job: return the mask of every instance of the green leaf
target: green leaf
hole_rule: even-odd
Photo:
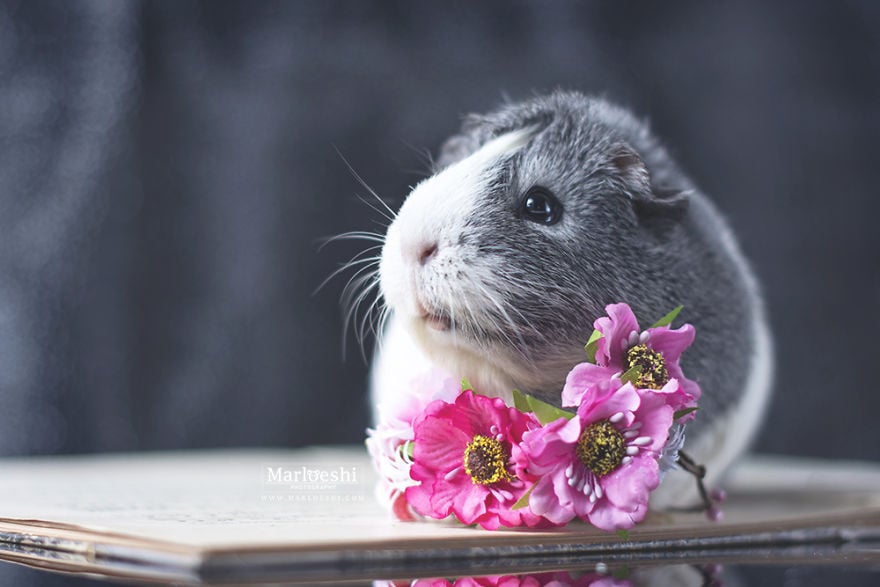
[[[512,391],[515,408],[524,413],[534,413],[537,418],[542,425],[556,420],[562,417],[570,419],[576,415],[575,413],[555,407],[532,396],[524,394],[517,390]]]
[[[595,355],[597,350],[598,342],[603,336],[603,335],[598,329],[594,329],[589,339],[584,348],[588,356],[588,362],[595,364]]]
[[[621,377],[621,381],[625,383],[630,383],[636,385],[642,372],[642,367],[639,365],[635,365],[624,373]]]
[[[411,441],[406,441],[399,449],[404,452],[410,459],[414,459],[414,445],[415,443]]]
[[[675,421],[680,419],[689,414],[698,410],[698,407],[688,407],[690,408],[685,408],[675,411],[673,415],[673,420]]]
[[[628,541],[630,537],[629,532],[629,531],[625,529],[621,529],[616,531],[617,536],[623,541]]]
[[[467,378],[462,378],[461,383],[461,390],[462,392],[469,391],[473,391],[473,388]]]
[[[683,308],[684,306],[680,305],[674,309],[652,325],[651,328],[661,327],[670,325],[675,318],[676,318]]]
[[[528,505],[530,496],[536,485],[532,485],[511,507],[512,510],[520,509]]]
[[[531,412],[533,412],[541,424],[543,425],[556,420],[562,417],[569,419],[573,418],[576,414],[556,407],[531,396],[527,395],[525,397]]]
[[[526,395],[515,389],[512,392],[514,403],[514,407],[521,412],[528,413],[532,411],[531,407],[529,405],[528,400]]]
[[[620,580],[624,580],[628,578],[630,574],[629,566],[623,566],[616,569],[612,572],[612,578]],[[619,532],[624,532],[627,534],[627,538],[624,538],[624,540],[628,540],[628,533],[625,529]]]

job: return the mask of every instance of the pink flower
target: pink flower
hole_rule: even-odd
[[[406,488],[406,498],[415,511],[426,516],[441,519],[453,514],[464,524],[477,524],[487,529],[496,529],[501,526],[539,525],[543,521],[528,508],[510,509],[528,489],[522,470],[527,462],[520,446],[523,435],[528,429],[539,425],[532,414],[525,414],[506,405],[501,398],[489,398],[466,390],[451,403],[440,400],[431,403],[414,423],[414,452],[410,475],[418,484]]]
[[[529,501],[531,511],[559,525],[577,517],[605,530],[630,528],[643,519],[647,511],[649,495],[659,484],[658,457],[666,443],[673,416],[673,409],[662,394],[640,392],[629,383],[624,384],[618,379],[609,379],[590,386],[581,397],[577,415],[570,419],[561,418],[524,434],[523,447],[529,458],[528,473],[537,479]]]
[[[400,404],[378,406],[380,421],[375,429],[368,429],[366,445],[381,479],[376,489],[378,501],[389,506],[395,518],[405,521],[415,521],[404,494],[405,489],[415,483],[410,476],[412,461],[410,450],[414,438],[413,427],[413,420],[420,415],[430,402],[439,399],[452,402],[461,391],[459,382],[441,370],[434,369],[409,383],[412,393],[408,394]]]
[[[422,579],[415,579],[410,585],[410,587],[497,587],[502,577],[498,576],[490,576],[476,577],[466,576],[452,580],[444,578]]]
[[[418,579],[411,582],[410,587],[631,587],[631,582],[624,580],[620,580],[600,574],[588,573],[579,575],[566,572],[551,572],[536,574],[475,577],[461,577],[455,580],[443,579]]]
[[[649,390],[666,396],[666,400],[674,410],[695,406],[701,394],[699,385],[683,375],[679,364],[681,355],[693,343],[695,331],[692,325],[686,324],[674,330],[666,326],[650,328],[642,332],[633,313],[628,304],[620,303],[606,306],[607,317],[599,317],[593,326],[603,334],[598,341],[595,356],[596,364],[582,363],[574,367],[567,378],[562,397],[564,406],[577,406],[588,389],[598,383],[621,375],[637,365],[643,370],[634,385],[640,390]],[[682,420],[688,420],[694,417],[692,413]]]
[[[608,576],[595,573],[575,574],[567,572],[549,572],[545,573],[504,577],[511,580],[507,582],[503,580],[498,583],[498,587],[631,587],[631,583],[627,581],[621,581]]]

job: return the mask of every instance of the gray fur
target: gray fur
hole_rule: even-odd
[[[559,92],[522,103],[507,105],[491,114],[467,117],[460,134],[446,141],[437,160],[438,170],[471,154],[490,139],[509,131],[535,125],[539,128],[529,144],[500,166],[492,188],[461,238],[481,253],[471,263],[505,268],[494,286],[509,309],[509,321],[495,315],[496,332],[469,324],[456,324],[459,334],[476,338],[481,346],[527,364],[542,382],[525,390],[557,404],[566,373],[574,363],[584,360],[583,345],[606,304],[622,301],[630,304],[644,328],[680,303],[685,307],[681,318],[695,325],[698,337],[681,362],[685,373],[702,386],[701,414],[688,429],[695,435],[739,400],[751,367],[752,321],[759,305],[750,275],[744,275],[719,235],[729,230],[713,206],[684,175],[643,123],[618,106],[576,93]],[[522,220],[516,214],[522,194],[535,184],[549,188],[564,205],[564,216],[557,225],[545,226]]]

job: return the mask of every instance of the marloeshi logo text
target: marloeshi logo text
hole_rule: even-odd
[[[302,466],[291,468],[278,466],[274,467],[268,466],[265,468],[264,483],[268,485],[300,485],[305,484],[314,485],[318,484],[325,485],[349,485],[358,483],[357,468],[340,466],[335,468]]]

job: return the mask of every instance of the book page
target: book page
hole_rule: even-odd
[[[0,506],[0,519],[33,520],[204,548],[329,543],[419,538],[438,539],[458,538],[483,532],[443,522],[405,523],[393,521],[374,498],[374,475],[365,452],[361,448],[202,452],[6,460],[0,464],[6,498]],[[880,505],[880,473],[877,466],[803,462],[768,458],[750,460],[729,480],[725,522],[712,524],[698,514],[653,515],[632,533],[682,526],[714,532],[732,524],[742,528],[772,519],[817,518],[873,509]],[[562,531],[607,538],[608,534],[575,522]],[[492,532],[494,536],[525,533],[520,530]]]
[[[741,557],[774,544],[776,557],[799,557],[816,560],[821,550],[778,546],[823,543],[822,557],[855,556],[840,546],[880,537],[880,466],[868,463],[846,463],[763,457],[744,462],[728,481],[724,521],[711,523],[700,512],[651,512],[645,522],[630,531],[627,540],[578,522],[550,530],[514,529],[487,531],[450,522],[396,522],[374,498],[375,478],[364,449],[351,447],[296,450],[239,450],[75,457],[48,457],[0,460],[5,495],[0,506],[0,558],[65,570],[100,572],[112,576],[200,583],[235,579],[240,582],[386,578],[416,565],[429,577],[432,569],[468,571],[478,560],[483,570],[500,565],[508,573],[546,557],[556,565],[581,565],[592,556],[599,560],[654,561],[685,557],[688,561]]]
[[[364,453],[358,450],[314,449],[298,451],[238,451],[121,455],[7,460],[0,465],[6,496],[0,507],[0,518],[38,521],[203,547],[218,545],[256,545],[266,543],[308,543],[349,539],[353,528],[360,526],[371,529],[389,519],[373,499],[374,476]],[[336,532],[342,524],[347,530]]]

